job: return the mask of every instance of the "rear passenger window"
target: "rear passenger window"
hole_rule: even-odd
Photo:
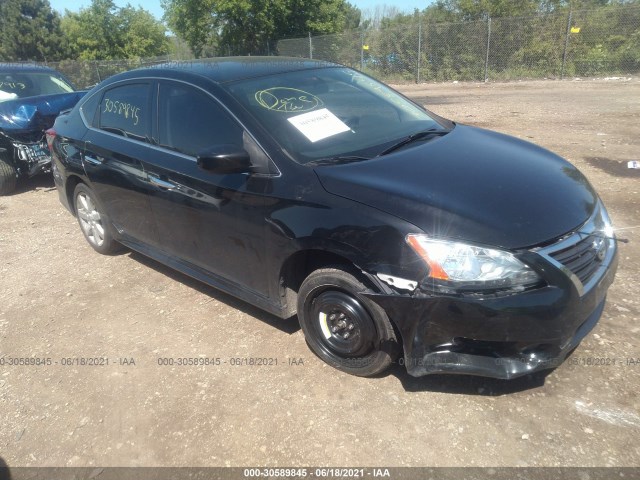
[[[149,98],[150,88],[148,84],[129,84],[110,89],[105,92],[100,103],[99,128],[109,132],[138,140],[145,141],[149,138],[148,124],[149,112]]]
[[[96,93],[83,102],[80,108],[83,117],[86,123],[91,126],[96,127],[100,127],[98,122],[99,118],[98,112],[99,112],[98,108],[101,104],[101,99],[102,95],[100,93]]]
[[[187,85],[163,83],[160,87],[160,92],[158,108],[158,135],[160,145],[190,156],[194,156],[206,149],[215,145],[226,144],[243,145],[242,137],[243,129],[213,98],[201,91]]]

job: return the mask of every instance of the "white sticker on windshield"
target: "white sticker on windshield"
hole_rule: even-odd
[[[337,117],[327,109],[323,108],[318,110],[313,111],[289,118],[287,120],[312,142],[315,142],[331,136],[351,130],[350,128]]]

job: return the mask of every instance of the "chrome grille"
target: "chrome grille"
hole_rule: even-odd
[[[606,241],[602,236],[602,232],[596,235],[586,235],[575,244],[563,249],[549,254],[550,256],[563,265],[576,275],[583,285],[589,282],[604,260],[607,246]]]
[[[18,151],[18,156],[20,160],[30,163],[28,164],[45,162],[51,160],[48,148],[44,142],[39,143],[25,144],[14,144]]]
[[[606,270],[608,264],[611,260],[615,251],[615,239],[605,237],[605,232],[608,221],[603,206],[599,203],[590,219],[573,233],[554,244],[543,248],[534,250],[564,272],[572,281],[581,295],[589,291]]]

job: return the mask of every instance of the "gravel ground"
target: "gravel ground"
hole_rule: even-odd
[[[620,233],[631,242],[620,246],[620,267],[601,321],[568,361],[554,371],[507,382],[464,376],[409,377],[399,365],[382,378],[362,379],[343,374],[325,365],[309,351],[297,324],[284,322],[134,253],[101,257],[86,244],[74,218],[62,208],[49,178],[31,180],[14,195],[0,198],[0,357],[6,360],[0,368],[0,457],[12,466],[373,466],[640,466],[640,357],[639,244],[640,170],[628,170],[627,160],[640,160],[640,79],[582,81],[417,85],[398,87],[440,115],[465,123],[498,130],[535,142],[564,156],[583,171],[602,196]],[[222,358],[222,365],[176,367],[157,364],[162,357]],[[233,358],[262,357],[277,359],[277,366],[235,366]],[[50,365],[7,366],[9,357],[51,359]],[[109,365],[77,365],[78,358],[106,358]]]

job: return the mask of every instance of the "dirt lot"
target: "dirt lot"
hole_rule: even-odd
[[[361,379],[337,372],[320,361],[307,348],[298,325],[288,324],[132,252],[106,258],[95,253],[85,242],[74,218],[61,207],[51,181],[43,178],[27,183],[18,193],[0,199],[0,357],[52,358],[51,366],[0,366],[0,456],[11,466],[373,466],[640,466],[640,302],[639,298],[640,246],[640,225],[640,170],[627,170],[627,160],[640,160],[640,79],[617,80],[402,86],[401,90],[447,118],[520,136],[555,151],[577,165],[597,188],[627,244],[620,244],[620,268],[601,322],[569,360],[553,372],[507,382],[460,376],[409,377],[399,365],[383,378]],[[203,367],[160,366],[158,358],[201,356],[226,360],[223,365]],[[233,366],[234,357],[273,357],[278,366]],[[67,365],[67,359],[107,357],[108,366]]]

